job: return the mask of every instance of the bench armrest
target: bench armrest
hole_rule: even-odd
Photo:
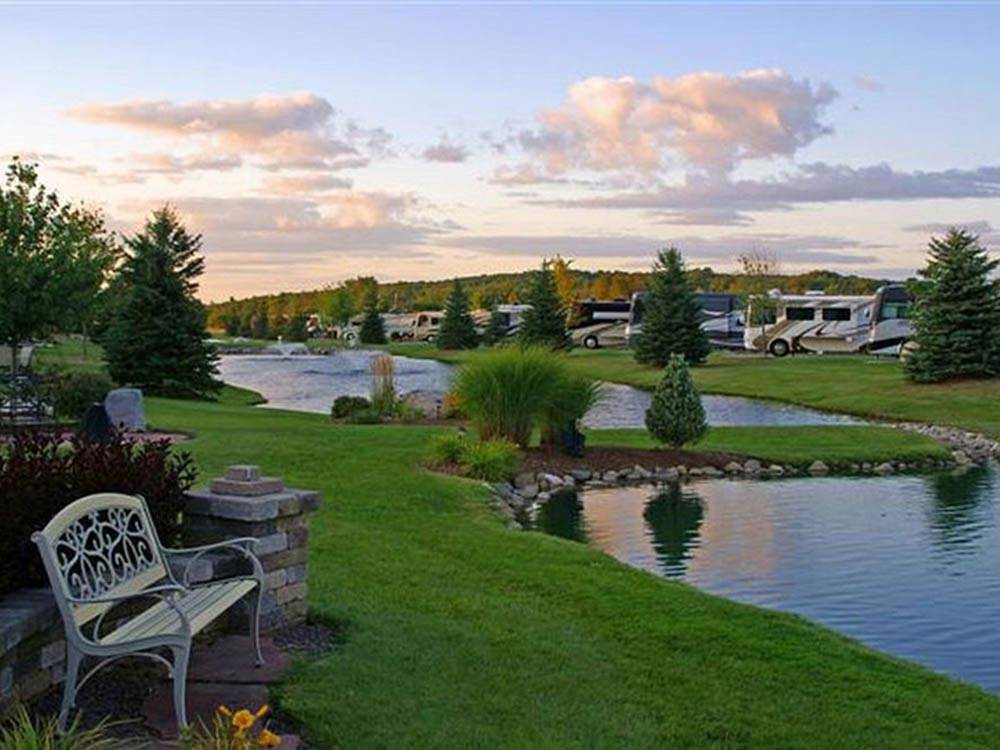
[[[185,587],[190,587],[190,574],[193,565],[207,553],[218,551],[227,551],[236,553],[250,562],[253,568],[253,577],[259,581],[263,581],[264,573],[260,561],[250,548],[256,546],[260,540],[252,537],[241,537],[212,544],[189,548],[174,549],[166,548],[162,551],[169,557],[183,557],[187,555],[191,555],[185,566],[182,576],[181,584]]]

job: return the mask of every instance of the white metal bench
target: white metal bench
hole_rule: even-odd
[[[250,609],[251,641],[258,666],[263,663],[259,641],[259,617],[264,575],[260,562],[251,550],[257,539],[241,538],[195,548],[167,549],[162,546],[143,498],[111,493],[86,496],[63,509],[41,531],[31,535],[41,554],[66,631],[66,672],[59,726],[64,729],[80,687],[104,665],[129,655],[145,656],[164,663],[172,675],[176,718],[179,728],[186,727],[185,686],[193,636],[248,594],[254,592]],[[190,580],[194,564],[209,553],[232,552],[249,562],[252,573],[193,585]],[[120,604],[142,604],[144,600],[153,604],[122,618],[108,616]],[[78,681],[81,662],[88,655],[102,660]],[[185,565],[179,582],[171,570],[172,559]],[[114,626],[102,633],[102,624],[113,620]],[[172,662],[160,652],[169,650]]]

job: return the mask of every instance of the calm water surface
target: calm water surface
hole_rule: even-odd
[[[268,400],[268,407],[327,414],[335,397],[342,395],[368,396],[371,383],[370,362],[379,352],[368,350],[339,350],[332,355],[324,356],[229,355],[221,358],[220,370],[224,382],[256,390]],[[857,422],[849,417],[745,398],[718,396],[704,396],[703,400],[709,425],[798,425],[841,424]],[[584,426],[592,428],[644,427],[644,414],[651,401],[651,394],[628,386],[606,383],[605,398],[583,420]],[[450,387],[454,368],[436,361],[396,356],[396,386],[400,393],[416,390],[445,391]]]
[[[878,478],[827,478],[768,481],[707,480],[657,492],[652,488],[622,488],[556,496],[544,508],[537,522],[544,531],[589,543],[631,565],[738,601],[794,612],[860,640],[877,649],[919,662],[937,670],[1000,693],[1000,529],[996,510],[1000,497],[1000,471],[985,467],[960,475]]]

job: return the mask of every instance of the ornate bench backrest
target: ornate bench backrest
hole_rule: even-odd
[[[81,626],[109,608],[109,603],[72,603],[69,598],[88,600],[139,592],[167,576],[159,540],[143,498],[105,492],[77,500],[58,513],[43,529],[31,536],[39,548],[58,605],[67,625]]]

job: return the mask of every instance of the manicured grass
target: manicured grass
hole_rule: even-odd
[[[696,384],[702,392],[770,399],[831,411],[889,419],[908,420],[960,427],[996,436],[1000,435],[1000,379],[958,381],[929,385],[912,384],[905,380],[899,362],[891,359],[877,360],[862,356],[797,356],[780,359],[745,354],[713,353],[707,364],[692,370]],[[653,388],[659,379],[659,370],[635,364],[630,351],[619,349],[588,350],[576,349],[569,354],[569,361],[594,378],[646,388]],[[440,352],[429,345],[405,344],[390,347],[395,352],[411,356],[430,357],[456,363],[478,356],[477,352]]]
[[[157,427],[195,431],[197,438],[185,445],[198,459],[206,479],[233,463],[256,463],[292,485],[320,489],[326,500],[313,519],[310,546],[310,605],[316,615],[344,623],[347,641],[325,656],[299,661],[282,693],[283,704],[306,724],[316,747],[567,748],[791,748],[968,749],[994,746],[1000,736],[1000,699],[875,652],[796,617],[732,603],[627,567],[583,545],[539,534],[509,531],[486,505],[486,490],[477,483],[433,474],[417,468],[437,428],[333,425],[322,416],[253,409],[231,402],[239,395],[231,392],[224,403],[148,400],[148,416]]]
[[[711,428],[705,437],[697,443],[685,447],[689,449],[739,454],[780,463],[805,464],[819,459],[831,465],[865,462],[879,462],[892,460],[909,461],[948,458],[949,452],[941,444],[921,434],[873,426],[731,426]],[[659,444],[643,429],[588,430],[587,437],[588,445],[654,448]]]
[[[60,337],[53,345],[41,346],[37,348],[34,354],[34,366],[44,368],[51,367],[65,370],[99,372],[104,370],[105,366],[102,347],[92,341],[88,341],[85,346],[81,337]]]

